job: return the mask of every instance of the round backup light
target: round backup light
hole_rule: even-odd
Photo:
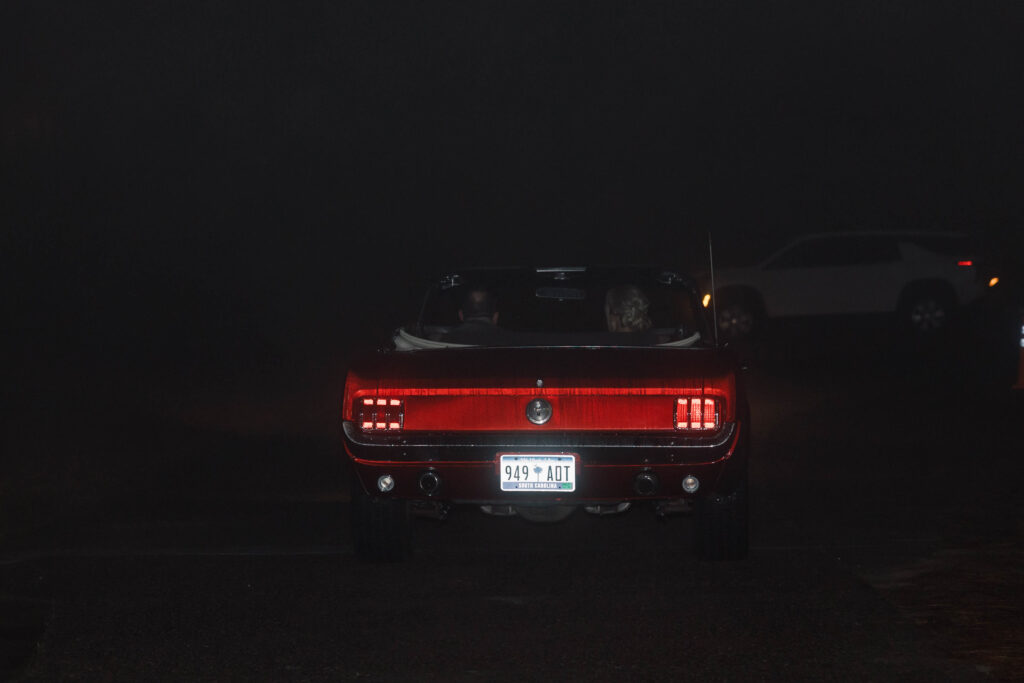
[[[697,491],[700,485],[699,479],[692,475],[686,475],[682,481],[682,487],[685,492],[689,493],[693,493]]]
[[[394,488],[395,482],[392,476],[388,474],[386,474],[379,477],[377,481],[377,485],[379,490],[384,493],[390,492]]]

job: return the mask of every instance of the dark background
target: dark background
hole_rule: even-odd
[[[1019,254],[1024,178],[1019,104],[1024,11],[1012,3],[902,2],[471,2],[90,2],[40,0],[4,3],[2,13],[3,288],[12,367],[78,367],[87,362],[129,372],[147,366],[231,377],[349,343],[355,331],[384,329],[404,316],[412,279],[449,265],[515,263],[701,262],[708,230],[723,261],[766,248],[795,233],[857,228],[958,230],[973,233],[991,254]]]
[[[855,229],[955,230],[970,233],[1009,294],[1024,247],[1021,99],[1024,4],[944,1],[437,2],[8,0],[0,3],[0,634],[0,678],[21,670],[27,680],[227,677],[522,680],[504,657],[525,633],[562,646],[565,632],[579,638],[569,667],[555,646],[536,663],[594,679],[976,680],[1019,677],[1021,656],[1020,402],[1007,396],[1017,373],[1019,318],[1008,295],[990,298],[981,312],[1001,324],[962,328],[936,342],[893,337],[891,325],[804,322],[747,350],[754,425],[752,554],[744,563],[710,567],[689,556],[689,519],[657,525],[641,509],[604,521],[578,513],[563,526],[516,526],[469,511],[438,527],[421,520],[420,559],[384,569],[356,564],[347,535],[347,488],[337,420],[345,370],[354,349],[404,321],[427,276],[461,264],[703,263],[708,231],[720,262],[745,259],[799,233]],[[412,661],[396,658],[392,643],[415,643]],[[1008,374],[987,382],[1005,354]]]

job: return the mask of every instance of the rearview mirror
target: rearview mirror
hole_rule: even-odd
[[[535,290],[535,296],[539,298],[546,298],[564,300],[568,299],[575,300],[582,300],[586,299],[586,289],[563,287],[540,287]]]

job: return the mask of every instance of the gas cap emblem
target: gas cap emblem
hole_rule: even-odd
[[[552,417],[552,407],[550,403],[543,399],[538,398],[529,402],[526,407],[526,415],[529,421],[538,425],[546,423]]]

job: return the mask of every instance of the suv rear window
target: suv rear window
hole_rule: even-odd
[[[893,262],[899,260],[898,246],[894,238],[882,235],[855,235],[853,236],[831,236],[807,239],[784,252],[767,264],[767,268],[811,268],[857,266]]]
[[[902,238],[901,241],[908,242],[938,254],[959,258],[965,257],[973,253],[973,246],[969,237],[961,235],[937,235],[915,235]]]

